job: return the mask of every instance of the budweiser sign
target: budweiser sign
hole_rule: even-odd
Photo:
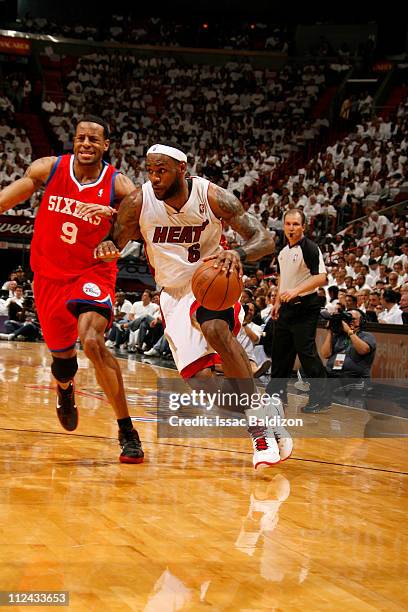
[[[0,240],[4,240],[8,238],[12,238],[15,241],[20,238],[26,241],[31,239],[34,229],[34,218],[6,215],[0,215]]]

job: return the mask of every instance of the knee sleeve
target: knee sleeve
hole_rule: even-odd
[[[53,355],[53,361],[51,365],[51,371],[54,377],[59,381],[64,383],[69,381],[73,379],[78,369],[77,356],[70,358],[66,359],[55,357]]]

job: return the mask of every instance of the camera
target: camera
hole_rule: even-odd
[[[342,312],[334,314],[329,317],[329,329],[335,334],[345,333],[344,332],[342,324],[343,321],[350,325],[351,325],[353,318],[351,313],[346,311],[342,311]]]

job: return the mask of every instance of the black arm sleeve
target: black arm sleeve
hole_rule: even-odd
[[[304,260],[305,264],[309,268],[311,275],[315,275],[319,274],[319,251],[318,247],[314,242],[307,238],[306,238],[301,246]]]

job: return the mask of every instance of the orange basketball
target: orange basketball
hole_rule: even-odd
[[[229,274],[220,267],[214,268],[214,259],[202,264],[195,272],[192,279],[192,290],[196,298],[201,305],[208,309],[217,311],[226,309],[232,306],[239,300],[243,287],[242,281],[239,277],[238,272],[234,267]]]

